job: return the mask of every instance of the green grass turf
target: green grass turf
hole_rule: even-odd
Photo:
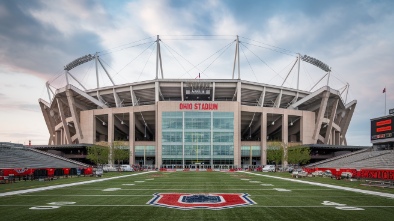
[[[247,173],[235,172],[231,173],[217,172],[152,172],[154,173],[143,174],[100,182],[18,195],[0,197],[0,220],[79,220],[83,221],[114,220],[331,220],[393,220],[394,212],[394,199],[334,189],[259,176]],[[152,199],[154,193],[248,193],[257,204],[242,207],[219,210],[198,209],[190,210],[182,210],[152,206],[145,204]],[[39,206],[47,206],[52,202],[76,202],[72,205],[64,205],[57,209],[43,210],[32,210],[28,208]],[[321,204],[325,201],[329,201],[364,209],[356,211],[348,211],[336,209],[335,206],[326,206]],[[326,179],[307,178],[308,181],[325,182],[335,185],[357,185],[353,183]],[[7,192],[4,186],[21,185],[17,188],[25,189],[30,187],[17,183],[1,185],[1,192]],[[99,178],[82,178],[62,179],[57,182],[78,182],[82,179],[101,179]],[[45,185],[55,184],[55,181],[45,182],[31,181],[31,183]],[[257,173],[258,174],[290,177],[289,174]],[[109,188],[122,188],[116,191],[108,192],[103,190]],[[281,192],[273,189],[280,188],[291,190],[290,192]],[[104,178],[119,175],[118,173],[107,174]],[[271,184],[274,186],[264,186],[260,184]],[[135,184],[130,187],[122,184]],[[380,189],[367,189],[375,191],[380,191]]]

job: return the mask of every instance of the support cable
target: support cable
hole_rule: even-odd
[[[106,62],[104,60],[100,59],[101,63],[102,62],[110,68],[115,72],[117,71],[113,68]],[[126,79],[125,79],[121,74],[120,77],[124,79],[126,81],[128,80]]]
[[[283,77],[281,76],[272,68],[264,61],[252,51],[247,47],[244,45],[243,44],[243,42],[240,43],[247,49],[254,55],[262,62],[273,71],[276,75],[273,77],[280,76],[283,80]],[[271,78],[270,82],[272,80]]]
[[[144,65],[143,69],[141,70],[140,74],[137,79],[137,81],[138,81],[143,72],[144,71],[146,66],[152,55],[154,50],[154,48],[153,46],[150,54]]]
[[[139,57],[148,49],[157,42],[150,42],[152,43],[139,54],[133,59],[122,68],[112,77],[114,77],[120,73],[120,72],[124,70],[124,68],[125,68],[130,64],[133,62]]]
[[[257,77],[249,61],[249,60],[246,55],[242,47],[241,48],[242,52],[246,59],[250,68],[251,69],[253,74],[256,79],[256,81],[258,81]]]
[[[264,43],[260,41],[254,40],[246,37],[240,36],[242,38],[247,39],[251,41],[256,42],[261,44],[266,45],[270,47],[271,47],[284,51],[286,51],[293,54],[298,54],[294,52],[287,49],[282,48],[275,46]]]
[[[205,74],[204,72],[219,58],[224,52],[228,50],[229,47],[230,49],[231,44],[229,44],[229,46],[223,50],[222,51],[206,68],[201,72]]]
[[[162,43],[167,50],[169,51],[172,56],[178,63],[186,73],[188,73],[190,77],[192,77],[186,69],[175,56],[172,51],[173,49],[171,51],[168,45],[163,42]]]
[[[180,54],[175,50],[171,48],[171,47],[167,45],[169,49],[170,48],[172,50],[178,55],[191,65],[194,67],[190,69],[188,70],[190,71],[188,71],[181,76],[182,77],[186,74],[187,74],[192,70],[196,68],[196,69],[200,71],[201,74],[202,70],[197,67],[199,66],[204,62],[211,58],[212,57],[216,54],[220,52],[220,51],[226,49],[224,48],[229,47],[236,41],[233,41],[231,42],[220,49],[211,55],[207,58],[202,61],[196,65],[193,64],[188,60]],[[166,45],[163,41],[162,44]]]
[[[294,56],[294,54],[291,54],[283,51],[277,50],[270,48],[259,45],[254,44],[246,42],[243,42],[243,43],[254,46],[261,48],[270,50],[276,52],[286,55],[290,56]]]
[[[98,52],[101,56],[120,51],[130,48],[137,47],[146,44],[151,43],[151,41],[143,43],[126,47],[125,46],[135,43],[143,41],[149,39],[154,38],[152,37],[149,37],[136,41],[125,44],[109,49]],[[122,47],[124,48],[121,48]]]

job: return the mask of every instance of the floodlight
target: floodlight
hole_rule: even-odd
[[[328,65],[317,59],[306,55],[304,55],[301,57],[301,61],[302,60],[311,64],[327,72],[330,72],[331,70],[331,69]]]
[[[76,59],[65,66],[64,69],[65,70],[69,71],[74,68],[80,65],[90,61],[94,59],[96,57],[90,54],[87,55],[86,55]]]

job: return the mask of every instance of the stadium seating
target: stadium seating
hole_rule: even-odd
[[[332,168],[352,168],[359,169],[363,168],[380,169],[394,169],[394,150],[380,150],[366,149],[368,150],[363,150],[343,155],[333,158],[315,163],[308,165],[307,167]]]
[[[324,160],[316,162],[316,163],[309,164],[307,167],[323,167],[321,166],[327,164],[325,163],[333,162],[340,159],[353,156],[353,155],[357,155],[364,152],[370,151],[370,149],[365,149],[361,150],[353,152],[346,154],[341,155]]]
[[[44,152],[27,148],[21,145],[20,146],[12,145],[14,146],[6,145],[0,145],[0,168],[76,168],[78,167],[89,166],[75,161],[73,162],[70,160],[59,156],[55,156],[49,153]]]

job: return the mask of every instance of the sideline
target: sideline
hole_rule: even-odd
[[[155,172],[157,171],[147,171],[149,172],[145,172],[128,175],[119,176],[115,177],[105,178],[97,180],[93,180],[80,182],[74,183],[57,185],[53,186],[43,187],[30,189],[14,191],[2,193],[0,193],[0,197],[5,196],[19,195],[20,194],[36,192],[41,191],[50,190],[67,187],[80,185],[93,183],[116,179],[134,176],[150,173]]]
[[[267,175],[258,174],[249,172],[242,171],[238,171],[238,172],[243,173],[245,173],[253,175],[266,177],[284,180],[288,181],[301,183],[313,185],[318,186],[331,188],[335,189],[344,190],[352,192],[361,193],[372,195],[385,197],[394,199],[394,194],[386,193],[384,193],[373,191],[358,189],[354,188],[337,186],[329,184],[325,184],[307,181],[302,180],[298,180],[287,178],[273,176]]]

